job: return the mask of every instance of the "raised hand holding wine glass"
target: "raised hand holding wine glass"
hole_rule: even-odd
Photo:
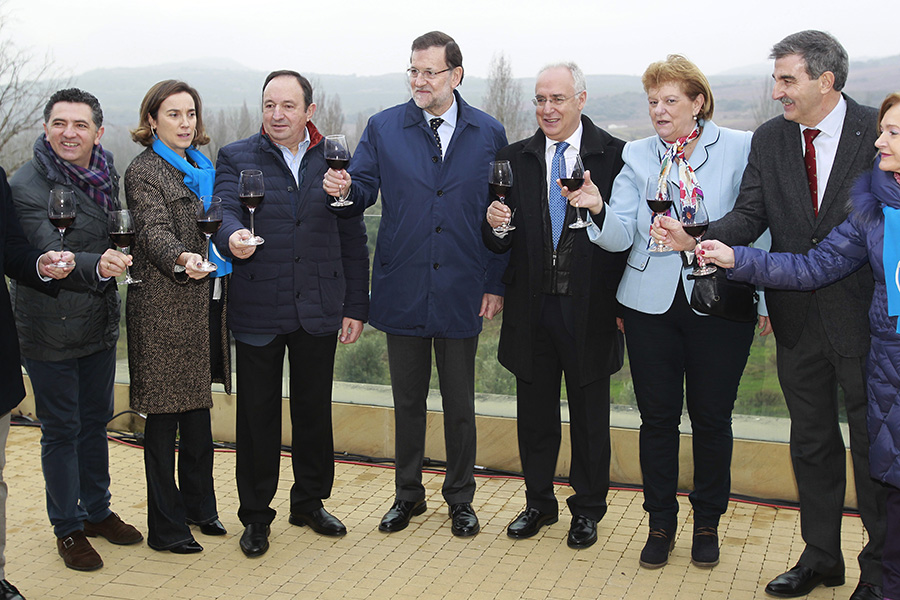
[[[130,246],[132,245],[135,233],[135,228],[132,214],[130,210],[125,209],[109,211],[108,216],[109,236],[112,242],[123,254],[128,255]],[[142,280],[136,280],[131,277],[130,268],[126,264],[125,275],[125,279],[118,284],[121,285],[140,284]]]
[[[351,156],[346,140],[346,138],[343,134],[327,135],[324,142],[324,155],[326,162],[330,168],[336,171],[344,171],[349,164]],[[348,200],[345,194],[343,184],[341,184],[339,195],[330,205],[334,207],[342,207],[352,205],[352,201]]]
[[[197,225],[200,230],[206,237],[206,241],[203,261],[197,264],[195,268],[199,271],[210,272],[217,270],[217,266],[208,260],[209,246],[211,237],[220,227],[222,223],[223,213],[221,199],[216,196],[204,196],[196,202]]]
[[[566,188],[569,193],[580,189],[584,183],[585,175],[585,171],[582,160],[579,154],[575,154],[574,160],[566,160],[560,175],[560,180],[561,186]],[[576,221],[570,224],[568,228],[575,229],[579,229],[587,227],[589,223],[582,219],[580,209],[576,208]]]
[[[263,174],[261,170],[242,170],[239,177],[238,188],[238,195],[240,200],[247,208],[250,214],[251,234],[250,238],[242,239],[241,243],[248,246],[254,246],[261,245],[265,242],[263,238],[255,234],[254,223],[254,213],[257,207],[262,203],[265,193],[265,188]]]
[[[505,200],[513,183],[513,176],[511,166],[507,159],[502,161],[491,161],[490,166],[489,179],[488,181],[490,190],[500,203],[505,204]],[[516,228],[512,223],[513,213],[510,213],[509,220],[492,229],[497,233],[505,233],[513,230]]]
[[[697,244],[697,250],[700,250],[701,239],[709,227],[709,222],[708,213],[702,198],[702,192],[696,194],[691,202],[686,202],[682,208],[682,213],[680,219],[685,232],[696,240]],[[692,274],[695,276],[701,276],[708,275],[716,271],[717,267],[712,264],[700,265],[701,258],[698,252],[697,257],[697,264]]]
[[[64,236],[66,229],[74,223],[76,215],[76,211],[75,196],[73,191],[63,188],[55,187],[50,190],[48,205],[48,217],[52,224],[58,229],[60,236],[60,252],[64,251]],[[62,268],[74,266],[74,261],[67,261],[60,259],[55,266]]]
[[[673,199],[670,193],[668,184],[665,182],[661,185],[658,177],[649,177],[646,183],[644,196],[651,211],[654,213],[653,220],[657,220],[657,217],[665,215],[671,207]],[[658,243],[655,239],[651,238],[648,248],[648,252],[669,252],[673,249],[666,245]]]

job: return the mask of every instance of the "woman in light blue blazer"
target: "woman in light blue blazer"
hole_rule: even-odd
[[[591,241],[609,251],[631,250],[616,297],[623,307],[623,320],[636,399],[641,414],[640,457],[644,487],[644,508],[649,514],[649,535],[639,562],[645,569],[665,566],[676,536],[678,503],[679,428],[685,392],[693,436],[694,480],[690,500],[695,514],[691,561],[698,567],[715,567],[719,557],[717,525],[729,502],[732,444],[731,413],[753,335],[753,323],[738,323],[694,312],[689,304],[693,282],[686,277],[693,269],[681,253],[648,251],[653,214],[644,196],[648,180],[662,188],[666,181],[681,189],[682,197],[702,196],[711,221],[720,218],[733,208],[750,148],[751,133],[719,128],[711,119],[715,103],[707,79],[692,62],[677,54],[650,65],[641,79],[648,96],[650,119],[658,135],[626,144],[623,153],[625,165],[613,184],[609,206],[605,208],[595,187],[587,183],[581,191],[569,195],[570,203],[591,208],[593,222],[588,231]],[[677,198],[671,214],[682,214],[682,205]],[[696,352],[703,346],[704,361],[696,360]]]

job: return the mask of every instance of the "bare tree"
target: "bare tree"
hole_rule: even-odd
[[[507,138],[511,141],[517,140],[526,136],[528,132],[527,120],[528,115],[524,108],[521,85],[513,79],[511,64],[503,52],[493,55],[489,68],[488,83],[488,91],[483,102],[485,112],[495,117],[505,127]]]
[[[345,119],[343,112],[340,95],[336,94],[332,95],[327,94],[320,84],[314,96],[316,100],[317,109],[313,120],[317,128],[322,135],[327,135],[345,133],[343,130]]]
[[[33,138],[39,129],[43,107],[52,92],[65,84],[59,70],[51,56],[36,57],[28,51],[17,47],[9,38],[8,31],[10,16],[5,10],[4,4],[0,2],[0,160],[11,173],[30,157]]]
[[[204,118],[206,131],[211,141],[205,148],[211,159],[215,160],[220,148],[234,141],[248,137],[259,130],[260,123],[259,118],[255,118],[251,115],[246,102],[239,108],[233,108],[221,109]]]
[[[765,122],[781,113],[780,106],[778,102],[772,100],[772,94],[774,82],[771,77],[767,77],[761,87],[761,92],[752,108],[752,114],[754,125],[754,130]]]

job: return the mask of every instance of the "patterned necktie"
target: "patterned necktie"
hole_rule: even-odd
[[[441,139],[439,135],[438,130],[440,126],[444,121],[442,118],[432,118],[429,122],[438,148],[443,154]]]
[[[805,154],[804,158],[811,197],[814,212],[817,217],[818,211],[817,175],[816,164],[816,151],[813,142],[821,130],[813,129],[805,129],[803,132],[805,143]]]
[[[569,144],[565,142],[558,142],[556,150],[552,160],[550,179],[550,188],[548,192],[548,201],[551,220],[553,240],[553,246],[556,250],[560,239],[565,219],[567,200],[561,195],[561,189],[557,182],[565,172],[565,164],[564,153]]]

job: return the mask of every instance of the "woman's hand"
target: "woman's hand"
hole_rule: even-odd
[[[717,240],[705,240],[701,242],[699,252],[695,252],[699,262],[702,266],[707,263],[713,263],[724,268],[733,268],[735,263],[734,253],[732,248]]]
[[[557,179],[557,184],[561,186],[562,190],[562,195],[568,199],[569,204],[576,208],[586,208],[594,215],[599,214],[602,210],[604,201],[597,186],[592,182],[589,169],[585,173],[584,183],[580,189],[571,191],[562,185],[561,181]]]
[[[198,280],[203,278],[210,274],[206,271],[200,270],[196,267],[203,261],[203,257],[199,254],[187,252],[183,252],[177,259],[176,263],[185,267],[186,274],[192,279]]]

